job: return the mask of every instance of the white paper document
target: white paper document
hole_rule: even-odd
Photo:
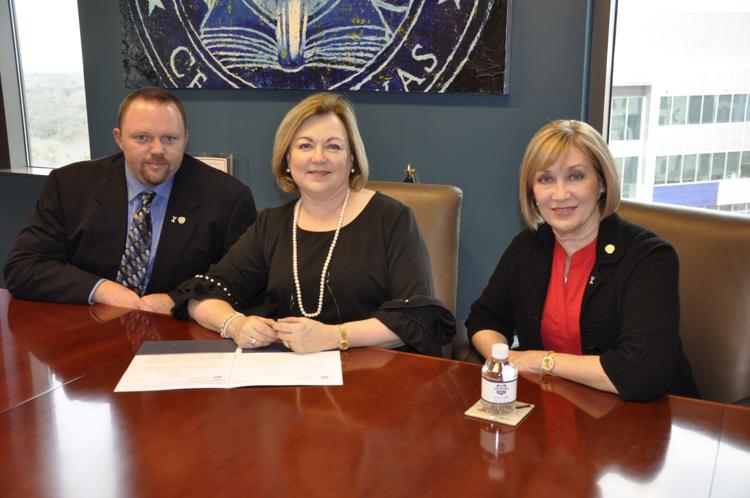
[[[228,388],[250,386],[344,385],[339,351],[330,351],[306,354],[293,353],[278,345],[258,350],[243,350],[235,347],[232,341],[212,341],[151,341],[145,342],[132,361],[116,387],[114,392],[152,391],[197,388]]]

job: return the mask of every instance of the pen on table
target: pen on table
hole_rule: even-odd
[[[516,405],[514,408],[518,410],[519,409],[528,408],[532,406],[529,404],[523,404],[521,405]]]

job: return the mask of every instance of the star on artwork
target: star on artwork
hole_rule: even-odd
[[[162,0],[148,0],[149,14],[150,16],[155,8],[158,7],[162,9],[163,10],[165,10]]]
[[[456,8],[460,10],[460,0],[452,0],[454,3],[456,7]],[[444,3],[449,0],[439,0],[438,2],[438,6],[439,5],[445,4]]]

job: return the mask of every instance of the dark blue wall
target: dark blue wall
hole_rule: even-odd
[[[460,274],[458,303],[459,317],[463,318],[485,284],[504,248],[521,227],[517,198],[517,171],[525,146],[532,134],[551,118],[581,118],[585,97],[584,85],[586,69],[587,0],[517,0],[513,2],[510,80],[510,96],[505,96],[354,93],[349,96],[355,104],[371,165],[371,178],[381,180],[401,180],[407,162],[418,168],[422,182],[453,184],[462,188],[465,197],[461,236]],[[285,112],[307,93],[297,92],[230,90],[222,91],[184,90],[175,92],[186,103],[191,151],[229,152],[235,155],[235,176],[251,186],[259,207],[276,206],[284,199],[277,190],[269,167],[274,130]],[[92,157],[104,155],[116,150],[111,136],[117,104],[127,92],[122,77],[120,22],[117,1],[79,0]],[[0,176],[0,196],[19,187],[21,180]],[[4,260],[11,231],[3,224],[1,256]],[[18,227],[27,217],[28,201],[14,215]],[[27,194],[41,187],[24,185]]]

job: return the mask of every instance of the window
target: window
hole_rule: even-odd
[[[1,71],[8,127],[15,127],[19,130],[9,130],[14,167],[38,166],[43,167],[56,167],[72,162],[89,158],[89,144],[77,4],[77,0],[42,0],[32,1],[11,0],[1,7],[2,18]],[[12,84],[12,88],[6,88],[5,83]]]
[[[612,99],[612,111],[610,136],[612,140],[639,140],[641,136],[641,126],[643,102],[644,98],[639,96],[633,97],[616,97]]]
[[[696,178],[697,181],[706,181],[710,180],[711,166],[711,155],[705,153],[699,155],[699,164],[697,173]]]
[[[682,177],[681,181],[684,183],[690,182],[694,182],[696,177],[697,159],[697,155],[693,154],[684,156],[683,161]]]
[[[623,181],[623,194],[637,191],[638,200],[648,202],[656,198],[663,202],[748,214],[746,206],[750,204],[750,188],[747,182],[750,177],[750,67],[747,62],[750,51],[750,39],[747,35],[750,24],[750,3],[736,0],[626,0],[604,0],[595,2],[592,40],[590,93],[588,103],[589,121],[610,133],[607,138],[614,157],[618,157],[618,170]],[[640,166],[634,185],[626,185],[627,159],[637,156]],[[641,96],[638,108],[628,100],[633,94]],[[629,120],[631,115],[640,115],[639,126]],[[695,185],[709,182],[716,185]]]
[[[735,94],[733,97],[732,105],[731,122],[742,122],[745,120],[745,116],[747,99],[747,94]]]
[[[671,124],[676,125],[683,125],[686,121],[686,117],[687,97],[683,96],[678,97],[674,97],[673,101],[671,119]]]
[[[705,123],[707,124],[715,122],[716,108],[716,96],[712,95],[704,95],[703,98],[703,107],[701,123]]]
[[[625,128],[626,112],[627,98],[613,98],[612,101],[611,126],[610,136],[611,140],[625,140]]]
[[[636,140],[640,139],[641,117],[643,98],[641,97],[632,97],[628,99],[627,117],[626,140]]]
[[[725,123],[729,122],[731,107],[732,95],[720,95],[718,99],[718,105],[716,121],[718,123]]]
[[[701,109],[703,98],[703,96],[690,96],[688,104],[688,124],[699,124],[701,121]]]
[[[690,124],[705,124],[717,122],[730,122],[735,123],[739,122],[750,121],[750,113],[748,103],[750,99],[747,94],[736,94],[732,95],[705,95],[677,96],[673,97],[665,96],[660,97],[659,118],[658,122],[659,126]],[[618,124],[624,122],[625,111],[623,102],[613,102],[621,99],[613,99],[612,114],[612,119],[619,118]],[[720,102],[720,109],[717,116],[716,102]],[[639,107],[638,112],[642,112]]]
[[[714,153],[712,159],[711,176],[711,180],[721,180],[724,176],[724,171],[726,159],[726,153]]]
[[[665,156],[660,156],[656,158],[655,174],[654,181],[655,184],[662,184],[666,182],[667,166],[667,161],[669,159]]]
[[[671,97],[667,96],[663,96],[660,99],[660,103],[659,118],[658,125],[670,125],[671,105]]]
[[[670,156],[668,160],[667,183],[679,183],[681,179],[682,156],[678,155],[676,156]]]
[[[727,154],[727,158],[725,174],[725,178],[730,179],[734,179],[739,178],[740,152],[731,152]]]
[[[750,151],[745,151],[741,153],[740,178],[750,178]]]
[[[635,198],[636,194],[638,173],[639,157],[635,156],[633,157],[615,158],[615,163],[622,188],[622,198]]]

